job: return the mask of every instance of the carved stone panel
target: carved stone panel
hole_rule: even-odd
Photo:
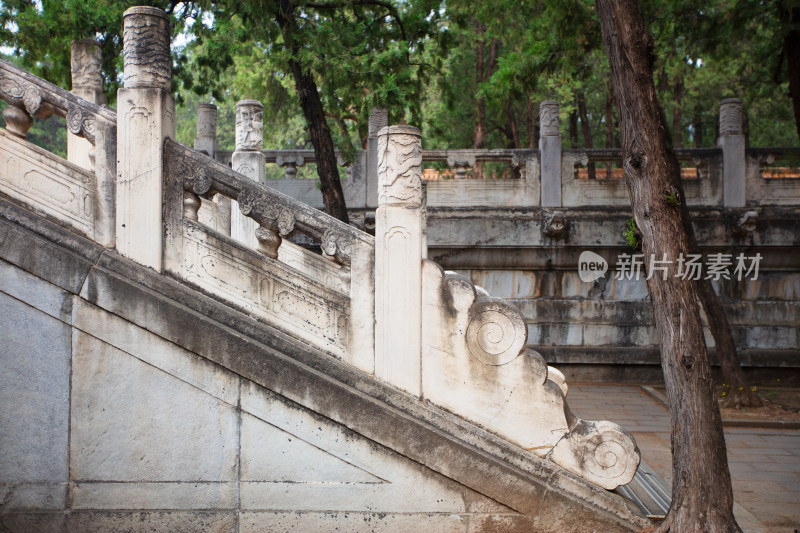
[[[742,133],[742,101],[737,98],[723,99],[720,105],[719,127],[721,136],[726,135],[734,135]]]
[[[257,257],[242,250],[222,249],[216,245],[218,240],[193,223],[184,221],[182,276],[188,281],[195,284],[266,322],[300,337],[314,345],[341,357],[345,353],[348,337],[348,321],[345,296],[332,299],[326,298],[324,288],[317,286],[305,287],[303,277],[275,262],[266,270]]]
[[[237,151],[256,150],[261,150],[263,146],[263,105],[259,102],[255,100],[243,100],[236,103],[236,119],[235,142]]]
[[[406,126],[391,126],[380,131],[378,141],[379,205],[397,205],[422,206],[421,168],[422,159],[421,136],[417,128]]]
[[[94,233],[94,188],[91,174],[79,170],[65,161],[25,143],[0,130],[0,191],[31,206],[33,209],[66,223],[91,238]]]
[[[540,105],[540,132],[541,136],[559,136],[559,106],[557,101],[543,101]]]

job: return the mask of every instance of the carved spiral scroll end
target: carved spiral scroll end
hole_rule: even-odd
[[[290,210],[286,209],[281,209],[279,213],[277,218],[277,222],[279,234],[283,237],[288,237],[294,232],[295,226],[295,220],[294,216]]]
[[[619,425],[606,421],[594,422],[579,420],[569,433],[559,441],[549,454],[550,459],[567,470],[607,490],[612,490],[631,481],[637,471],[641,458],[639,450],[633,437]]]
[[[471,355],[486,364],[496,366],[507,364],[517,358],[525,349],[527,341],[527,328],[522,315],[517,308],[501,299],[482,297],[469,309],[469,321],[466,334],[466,344]]]
[[[195,193],[201,196],[203,196],[209,193],[212,187],[213,183],[213,179],[208,175],[204,173],[200,173],[193,181],[192,188]]]

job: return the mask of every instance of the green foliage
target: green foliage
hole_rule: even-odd
[[[680,197],[680,193],[678,189],[673,186],[671,189],[665,192],[665,198],[668,204],[674,206],[680,206],[681,204]]]
[[[638,250],[639,246],[639,231],[634,218],[631,218],[626,221],[625,229],[622,234],[627,244],[633,249]]]

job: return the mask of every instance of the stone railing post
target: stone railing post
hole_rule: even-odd
[[[217,126],[218,110],[214,104],[206,103],[200,103],[197,108],[196,135],[194,141],[194,149],[204,153],[213,159],[218,148],[217,133]],[[202,199],[199,220],[213,227],[221,233],[230,236],[231,226],[231,201],[228,197],[218,194],[211,200]]]
[[[163,227],[162,204],[163,176],[163,140],[175,136],[175,105],[171,90],[170,21],[164,11],[151,7],[131,7],[123,13],[124,87],[118,91],[117,149],[118,157],[116,196],[116,242],[119,253],[161,272],[163,255]]]
[[[723,152],[723,206],[728,207],[745,207],[745,139],[742,129],[742,101],[737,98],[724,99],[720,104],[719,128],[720,132],[717,142],[718,146]]]
[[[91,39],[82,39],[71,43],[71,65],[72,93],[90,102],[100,105],[105,104],[106,100],[102,86],[102,55],[98,43]],[[90,156],[92,145],[88,140],[68,131],[67,138],[67,158],[70,162],[87,169],[92,168]]]
[[[266,184],[266,158],[262,152],[263,142],[263,105],[255,100],[243,100],[236,103],[235,151],[232,155],[232,169],[237,172],[258,183]],[[248,246],[255,249],[259,248],[259,241],[256,235],[256,230],[258,226],[255,221],[244,216],[238,208],[238,203],[232,200],[231,215],[231,237]]]
[[[390,126],[379,131],[377,148],[379,188],[375,240],[375,317],[376,323],[375,376],[415,395],[421,394],[421,283],[423,228],[423,191],[421,179],[421,136],[418,129],[406,126]]]
[[[541,206],[546,207],[558,207],[562,206],[561,181],[561,143],[559,131],[559,104],[555,101],[543,101],[540,105],[540,137],[539,141],[540,159]]]
[[[213,158],[218,146],[217,141],[217,119],[218,113],[217,108],[214,104],[206,103],[200,103],[197,108],[196,135],[194,141],[194,149],[200,151]]]
[[[367,189],[366,187],[366,207],[371,208],[378,207],[378,133],[384,128],[388,126],[388,110],[380,108],[374,108],[370,110],[366,162]]]

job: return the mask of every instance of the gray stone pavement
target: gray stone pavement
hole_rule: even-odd
[[[733,511],[744,531],[792,533],[800,529],[800,430],[745,428],[725,428],[725,434],[736,505]],[[567,399],[572,410],[579,417],[590,420],[608,420],[618,423],[633,433],[645,461],[670,485],[671,481],[670,422],[665,406],[644,393],[637,384],[570,383]]]

